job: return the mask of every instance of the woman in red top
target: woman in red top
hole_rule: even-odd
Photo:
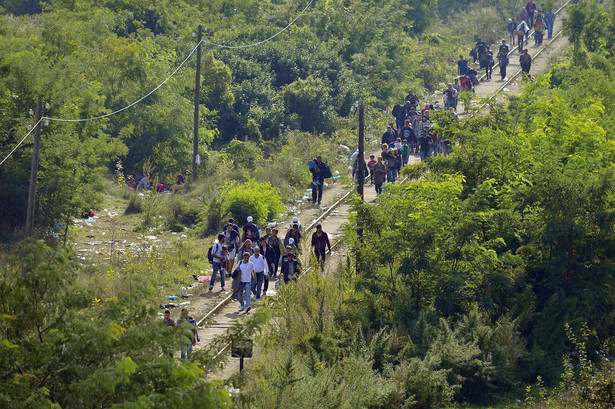
[[[325,257],[326,249],[327,247],[330,255],[331,253],[331,247],[329,239],[327,233],[323,232],[321,224],[316,225],[316,232],[313,233],[311,243],[314,248],[314,250],[317,260],[319,264],[322,271],[324,269]]]

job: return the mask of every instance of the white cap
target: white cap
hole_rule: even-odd
[[[289,244],[294,244],[295,241],[294,238],[290,238],[289,240]]]
[[[293,217],[292,222],[294,223],[298,223],[299,221],[300,220],[296,217]]]
[[[252,216],[248,216],[247,218],[247,222],[252,222],[253,220]]]

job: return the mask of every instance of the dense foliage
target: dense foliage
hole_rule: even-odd
[[[122,280],[132,281],[129,291],[110,298],[96,298],[98,292],[76,284],[78,267],[68,249],[53,250],[40,242],[20,246],[14,253],[0,260],[0,328],[2,335],[0,347],[0,405],[4,408],[79,408],[88,407],[141,408],[230,408],[229,393],[219,385],[204,381],[205,366],[198,360],[179,360],[172,357],[187,340],[190,330],[186,328],[169,328],[161,322],[146,300],[153,294],[146,280],[134,283],[141,275],[126,277]]]
[[[4,157],[25,134],[27,126],[34,123],[30,113],[39,97],[51,105],[44,115],[59,118],[88,118],[115,111],[145,95],[170,74],[193,48],[197,22],[206,27],[203,51],[199,131],[202,162],[199,175],[218,179],[215,149],[225,149],[234,140],[255,143],[258,155],[269,161],[286,146],[289,133],[300,131],[306,139],[322,133],[333,142],[355,128],[350,108],[359,99],[375,111],[401,99],[411,86],[420,94],[437,89],[451,72],[458,49],[478,34],[495,40],[503,28],[502,21],[518,4],[500,1],[497,6],[458,0],[437,2],[349,0],[317,1],[289,30],[269,42],[246,49],[225,49],[214,44],[246,45],[270,36],[286,25],[307,5],[300,1],[128,0],[124,1],[74,0],[22,1],[3,0],[0,6],[5,12],[0,19],[0,156]],[[138,176],[146,163],[158,181],[170,182],[178,172],[191,172],[195,56],[157,92],[123,113],[101,120],[73,123],[51,122],[43,128],[37,226],[45,228],[96,206],[100,200],[102,169],[111,168],[120,157],[125,170]],[[32,144],[30,138],[0,169],[0,229],[5,233],[23,225]],[[269,174],[276,187],[285,188],[290,181]],[[302,164],[311,158],[298,154]]]

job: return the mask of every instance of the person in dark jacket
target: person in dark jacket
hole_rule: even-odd
[[[321,156],[317,156],[314,162],[316,163],[316,169],[309,169],[312,174],[312,203],[318,202],[319,206],[321,203],[323,191],[324,180],[327,175],[327,165],[323,162]]]
[[[289,230],[285,236],[284,240],[284,244],[285,246],[289,245],[290,238],[294,238],[294,243],[298,248],[302,237],[300,231],[299,233],[299,229],[298,224],[294,224],[290,230]]]
[[[321,223],[316,226],[316,231],[313,233],[311,243],[314,248],[314,253],[322,271],[324,269],[326,249],[328,248],[329,255],[331,252],[331,245],[327,234],[322,229]]]
[[[397,111],[396,120],[396,124],[397,128],[395,129],[399,130],[403,127],[406,119],[410,113],[411,111],[411,105],[410,101],[406,100],[404,104],[399,106]]]
[[[275,261],[276,255],[274,250],[272,246],[267,243],[267,239],[265,237],[261,237],[259,246],[261,257],[262,255],[265,259],[269,268],[269,274],[264,277],[264,281],[263,294],[266,295],[267,293],[269,282],[269,278],[273,273],[273,269],[275,266]]]
[[[299,263],[296,259],[295,254],[289,252],[286,256],[282,262],[281,267],[281,272],[284,278],[284,283],[288,284],[290,280],[296,281],[296,276],[300,273],[301,267]]]

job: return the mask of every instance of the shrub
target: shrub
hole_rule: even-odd
[[[277,217],[284,209],[280,196],[279,191],[268,183],[261,183],[257,182],[253,179],[249,179],[246,183],[232,183],[221,192],[221,199],[222,203],[219,214],[220,218],[224,217],[230,213],[239,221],[245,221],[248,216],[253,216],[255,224],[262,224]]]
[[[125,214],[137,214],[142,212],[143,210],[143,202],[141,197],[137,194],[133,192],[133,193],[130,194],[130,199],[128,204],[125,210]]]

